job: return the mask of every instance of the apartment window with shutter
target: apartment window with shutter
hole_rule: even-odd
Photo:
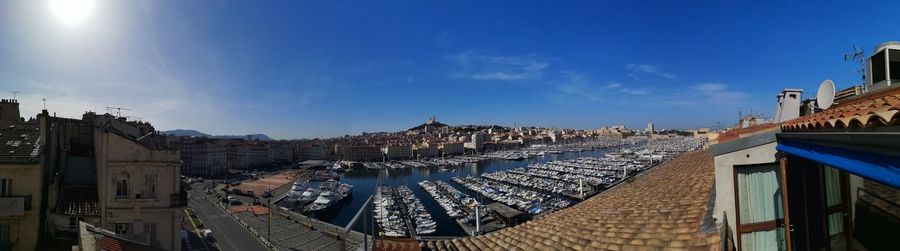
[[[123,175],[119,175],[116,179],[116,197],[119,198],[128,198],[130,194],[129,187],[129,181],[127,176]]]
[[[144,185],[142,193],[142,197],[147,198],[156,198],[157,196],[157,180],[158,174],[156,173],[151,173],[149,174],[144,174]]]
[[[12,196],[12,179],[0,179],[0,197],[8,197]]]

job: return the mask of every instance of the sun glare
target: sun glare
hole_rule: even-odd
[[[67,24],[77,24],[82,22],[88,18],[93,10],[95,2],[94,0],[49,0],[49,7],[54,16],[61,22]]]

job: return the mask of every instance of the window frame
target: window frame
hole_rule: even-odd
[[[0,178],[0,197],[12,197],[13,192],[13,185],[12,187],[13,179],[11,178]]]
[[[142,189],[141,198],[154,199],[159,196],[158,184],[159,178],[159,172],[148,172],[143,174],[143,179],[144,177],[143,184],[144,182]],[[153,178],[152,186],[149,185],[148,181],[148,177],[152,176]],[[148,192],[148,188],[152,188],[152,193]]]
[[[780,227],[784,229],[785,250],[792,250],[791,245],[788,212],[786,193],[787,195],[784,173],[786,162],[786,158],[780,158],[780,161],[764,163],[735,165],[732,166],[734,203],[735,207],[735,220],[736,250],[740,251],[743,250],[742,235],[746,233],[750,233],[764,231],[776,231]],[[758,167],[760,166],[772,166],[777,167],[773,170],[777,173],[777,183],[781,189],[782,209],[782,216],[773,220],[749,223],[741,223],[741,216],[740,189],[738,177],[738,169],[745,168]]]
[[[131,194],[130,183],[129,177],[126,175],[117,175],[115,179],[115,190],[116,188],[115,197],[117,199],[125,199],[130,198]],[[121,185],[120,182],[124,182]]]

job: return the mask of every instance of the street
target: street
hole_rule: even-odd
[[[189,205],[208,229],[212,230],[215,241],[221,250],[228,251],[261,250],[268,250],[265,246],[243,226],[219,207],[203,197],[202,187],[210,183],[202,182],[203,183],[194,184],[189,192],[191,197],[189,201]]]

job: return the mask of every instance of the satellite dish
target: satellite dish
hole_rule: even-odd
[[[817,94],[817,106],[822,109],[827,109],[833,104],[835,92],[835,86],[832,80],[828,79],[823,81],[820,85]]]

